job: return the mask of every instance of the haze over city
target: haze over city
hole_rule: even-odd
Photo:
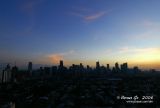
[[[0,64],[7,63],[14,64],[15,62],[19,66],[25,66],[31,60],[34,64],[53,65],[57,65],[61,59],[67,67],[73,63],[78,64],[82,62],[84,65],[88,64],[95,67],[95,61],[100,61],[101,64],[105,65],[108,63],[112,65],[116,62],[122,63],[127,61],[130,66],[138,65],[141,68],[147,69],[154,68],[160,70],[160,10],[160,0],[88,0],[40,0],[7,0],[3,0],[0,4]]]

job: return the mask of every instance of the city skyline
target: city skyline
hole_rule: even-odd
[[[0,6],[0,24],[0,63],[10,63],[14,65],[15,61],[18,66],[22,66],[26,65],[31,60],[34,64],[55,65],[59,64],[60,59],[64,61],[64,65],[67,65],[83,63],[84,65],[88,65],[95,66],[95,62],[99,60],[102,65],[111,64],[112,67],[115,62],[122,63],[127,62],[131,66],[138,66],[145,69],[150,69],[154,68],[160,70],[160,41],[159,43],[160,35],[160,16],[159,12],[160,8],[160,0],[154,0],[153,1],[147,0],[136,0],[132,1],[128,0],[99,0],[101,1],[93,0],[75,0],[77,1],[69,0],[67,2],[64,0],[60,1],[56,0],[55,1],[49,0],[23,0],[25,1],[18,0],[14,1],[11,0],[7,1],[1,1]]]

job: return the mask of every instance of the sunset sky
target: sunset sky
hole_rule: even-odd
[[[14,64],[15,61],[18,66],[26,65],[30,60],[35,64],[40,64],[57,65],[61,59],[64,60],[64,64],[67,66],[73,63],[78,64],[81,62],[85,65],[88,64],[95,67],[95,61],[100,61],[100,65],[105,65],[108,63],[112,65],[116,62],[122,63],[127,61],[130,66],[138,65],[142,68],[153,68],[160,69],[160,0],[1,0],[0,3],[0,63],[7,63]]]

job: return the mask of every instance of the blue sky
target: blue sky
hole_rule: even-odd
[[[159,43],[160,35],[160,0],[66,0],[13,0],[1,0],[0,7],[0,61],[3,63],[13,63],[15,62],[20,65],[25,65],[28,61],[32,61],[36,64],[51,64],[56,65],[60,59],[63,59],[66,65],[69,65],[73,63],[78,64],[81,62],[87,64],[94,66],[96,61],[98,60],[104,65],[108,63],[113,64],[118,61],[120,63],[127,62],[131,65],[139,65],[146,68],[148,66],[156,68],[160,68],[160,41]]]

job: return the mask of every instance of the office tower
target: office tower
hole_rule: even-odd
[[[28,71],[31,76],[32,74],[32,62],[29,62],[28,65]]]
[[[87,72],[91,71],[90,70],[90,66],[88,64],[87,66]]]
[[[81,62],[80,64],[80,68],[83,68],[83,64]]]
[[[120,70],[118,62],[116,62],[115,65],[115,72],[120,72]]]
[[[123,63],[125,69],[128,69],[128,64],[127,63]]]
[[[16,82],[16,75],[18,71],[18,67],[17,66],[13,66],[15,67],[12,67],[11,74],[11,78],[12,82]]]
[[[8,63],[6,67],[3,71],[2,76],[2,83],[4,82],[7,83],[5,82],[10,82],[11,80],[11,72],[10,65]]]
[[[134,67],[133,68],[133,72],[135,73],[139,73],[140,71],[140,69],[136,66]]]
[[[110,70],[110,67],[108,63],[107,66],[107,70]]]
[[[60,60],[60,64],[59,67],[63,67],[63,60]]]
[[[121,63],[121,71],[124,72],[128,72],[128,64],[127,63],[123,63],[122,65]]]
[[[115,64],[115,69],[119,69],[119,65],[117,61]]]
[[[100,69],[100,65],[98,60],[96,63],[96,69]]]
[[[55,75],[56,74],[58,69],[57,70],[57,66],[52,66],[52,75]]]
[[[45,76],[46,74],[47,76],[50,75],[51,70],[50,67],[44,67]]]

